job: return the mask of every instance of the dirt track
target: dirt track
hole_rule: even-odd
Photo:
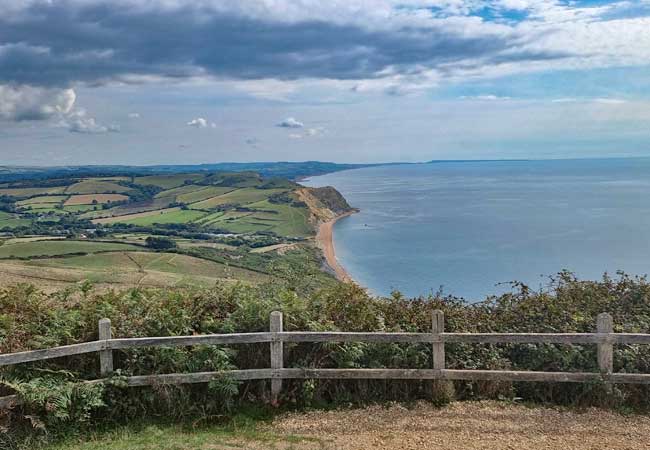
[[[646,450],[650,448],[650,416],[623,416],[612,412],[595,409],[590,409],[583,412],[551,408],[533,407],[493,402],[458,402],[443,408],[436,408],[426,403],[417,404],[413,409],[395,405],[387,408],[378,406],[365,409],[346,411],[314,412],[288,415],[276,420],[270,428],[273,433],[305,437],[304,441],[289,447],[297,449],[330,449],[353,450],[377,449],[440,450],[543,450]],[[254,444],[248,448],[265,448]],[[268,448],[285,448],[282,444]]]

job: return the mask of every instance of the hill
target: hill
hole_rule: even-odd
[[[314,237],[321,219],[335,217],[351,209],[345,200],[334,188],[306,188],[287,178],[267,177],[252,171],[230,172],[154,173],[143,175],[27,179],[0,183],[0,281],[36,281],[43,286],[52,286],[89,279],[101,285],[150,286],[176,285],[194,277],[201,284],[219,279],[238,279],[253,283],[264,281],[274,272],[276,263],[289,261],[316,270],[322,267],[320,251],[314,246]],[[166,251],[208,261],[207,266],[187,259],[187,271],[177,269],[154,270],[121,263],[132,252],[150,252],[162,250],[147,247],[146,240],[149,236],[164,237],[168,242]],[[206,267],[211,267],[213,276],[206,278]],[[203,267],[197,272],[192,268]]]
[[[31,179],[47,179],[69,177],[90,177],[129,176],[160,174],[227,172],[255,172],[266,178],[275,177],[287,178],[292,180],[344,170],[374,166],[380,164],[343,164],[315,161],[307,161],[303,162],[265,162],[243,163],[224,163],[189,165],[124,166],[66,166],[46,167],[0,166],[0,182],[4,182]]]

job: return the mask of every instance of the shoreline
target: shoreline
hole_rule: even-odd
[[[316,242],[318,246],[324,254],[326,264],[340,282],[353,283],[353,279],[345,269],[338,261],[336,257],[333,241],[333,228],[336,222],[343,218],[359,212],[358,210],[353,210],[342,214],[328,221],[324,222],[319,225],[316,237]]]

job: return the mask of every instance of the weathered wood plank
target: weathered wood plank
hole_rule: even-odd
[[[433,369],[445,369],[445,345],[444,341],[432,343],[433,359]],[[437,337],[444,332],[444,312],[437,310],[432,313],[432,334]]]
[[[244,344],[272,342],[272,333],[265,332],[259,333],[244,333],[222,334],[183,336],[156,337],[126,338],[112,339],[108,342],[109,348],[114,350],[141,347],[174,346],[213,345]]]
[[[271,342],[270,347],[270,361],[271,367],[276,373],[278,369],[283,369],[283,343],[281,340]],[[281,333],[283,330],[283,317],[281,312],[275,311],[270,314],[270,331],[273,333]],[[277,407],[280,394],[282,387],[282,380],[275,378],[271,380],[271,404]]]
[[[619,333],[615,334],[589,333],[441,333],[437,335],[429,333],[414,333],[362,332],[284,332],[278,334],[278,338],[285,342],[361,342],[384,343],[434,343],[438,342],[453,343],[501,343],[505,344],[512,343],[589,344],[596,344],[602,342],[609,342],[617,344],[650,344],[650,334]]]
[[[496,344],[500,343],[504,344],[531,343],[574,344],[591,344],[601,342],[607,338],[594,333],[494,333],[442,333],[442,339],[447,343],[491,343]]]
[[[608,374],[577,372],[576,373],[558,372],[514,371],[493,370],[433,369],[316,369],[286,368],[284,369],[257,369],[179,374],[163,374],[127,377],[126,381],[129,386],[143,386],[206,383],[221,377],[227,377],[239,380],[254,380],[269,379],[273,380],[290,379],[377,379],[424,380],[469,380],[547,382],[580,382],[601,381],[623,384],[650,384],[650,374],[636,374],[620,373]],[[5,409],[24,403],[17,394],[0,398],[0,409]],[[100,379],[85,382],[90,384],[106,382]]]
[[[507,381],[556,382],[583,382],[603,380],[616,383],[650,384],[650,374],[612,374],[608,376],[604,376],[599,373],[592,373],[578,372],[574,373],[564,372],[507,371],[495,370],[469,370],[447,369],[442,370],[430,369],[284,369],[274,372],[275,376],[291,379],[399,379],[432,380],[436,379],[449,380],[474,380]]]
[[[112,350],[108,349],[109,350],[103,350],[99,352],[100,360],[100,373],[102,377],[106,377],[110,376],[113,372],[113,357]],[[105,318],[99,321],[98,328],[98,335],[100,340],[106,341],[111,339],[111,323],[109,319]]]
[[[54,348],[37,350],[14,353],[6,354],[0,354],[0,366],[3,366],[50,359],[88,353],[97,352],[106,348],[105,342],[99,341],[92,341],[92,342],[68,345]]]
[[[215,372],[202,372],[182,374],[164,374],[137,376],[128,377],[126,381],[129,386],[173,385],[184,384],[205,383],[221,377],[227,377],[238,380],[250,380],[269,379],[273,378],[273,373],[272,369],[250,369],[248,370],[238,370]]]
[[[609,374],[613,372],[613,345],[610,343],[599,343],[597,348],[598,362],[601,373],[605,374]],[[607,313],[602,313],[597,316],[597,332],[602,334],[613,333],[613,320],[611,315]]]
[[[303,342],[361,342],[384,343],[431,343],[436,340],[431,333],[398,333],[366,332],[284,332],[276,334],[281,341],[294,343]]]

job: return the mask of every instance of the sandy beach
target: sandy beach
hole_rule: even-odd
[[[353,280],[341,264],[337,260],[333,243],[333,228],[335,223],[342,218],[358,212],[355,210],[343,214],[329,221],[322,223],[319,227],[316,239],[317,244],[324,254],[328,266],[332,269],[335,274],[337,279],[344,282],[353,282]]]

